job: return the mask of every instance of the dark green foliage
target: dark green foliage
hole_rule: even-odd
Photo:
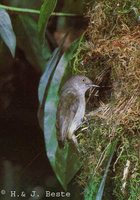
[[[39,20],[38,23],[38,28],[40,39],[43,41],[45,37],[45,32],[48,21],[50,17],[56,6],[57,2],[57,0],[44,0],[44,2],[41,7]]]
[[[16,33],[17,37],[17,46],[21,49],[22,49],[26,56],[27,60],[31,63],[33,67],[35,67],[37,71],[44,71],[44,68],[47,61],[51,54],[51,53],[48,46],[46,44],[42,45],[39,40],[38,35],[37,25],[36,21],[32,18],[28,16],[24,15],[19,15],[13,18],[14,25],[14,29]]]

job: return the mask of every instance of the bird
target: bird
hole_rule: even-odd
[[[85,113],[86,105],[85,94],[88,89],[92,87],[100,87],[96,85],[89,79],[89,78],[83,75],[74,75],[68,80],[66,82],[62,88],[60,92],[60,96],[57,109],[56,120],[58,132],[58,140],[62,142],[63,144],[68,138],[68,140],[72,140],[75,145],[77,146],[78,144],[77,139],[74,133],[78,129],[79,129],[82,124]]]

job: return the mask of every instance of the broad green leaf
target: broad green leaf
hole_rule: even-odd
[[[45,65],[46,67],[46,62],[47,62],[51,55],[50,50],[48,45],[44,44],[45,45],[40,44],[40,42],[38,36],[37,24],[31,17],[23,15],[14,17],[13,20],[13,24],[17,37],[17,46],[24,51],[26,58],[29,62],[36,70],[37,71],[44,71]]]
[[[52,167],[57,177],[64,189],[66,189],[68,184],[74,176],[79,169],[81,165],[79,161],[77,149],[75,147],[72,143],[66,143],[64,147],[65,148],[59,148],[58,141],[57,142],[56,123],[56,118],[57,106],[59,98],[58,91],[59,93],[60,86],[65,73],[70,67],[69,62],[72,58],[78,46],[78,41],[72,45],[70,49],[63,54],[60,60],[57,65],[51,80],[49,87],[48,92],[45,103],[44,114],[44,134],[46,146],[47,155],[51,164]]]
[[[46,67],[45,71],[40,80],[38,91],[38,95],[40,106],[39,104],[38,114],[38,118],[40,126],[42,129],[43,131],[44,127],[43,123],[44,115],[44,110],[45,100],[46,100],[45,98],[47,94],[47,90],[49,85],[49,83],[52,73],[53,73],[60,58],[60,56],[61,48],[57,48],[53,53],[52,57],[48,62],[46,66]]]
[[[56,6],[57,2],[57,0],[44,0],[44,1],[41,7],[40,11],[40,15],[38,23],[38,28],[39,34],[41,41],[43,41],[45,36],[45,30],[49,19]]]
[[[42,104],[44,95],[45,95],[46,86],[48,85],[50,79],[52,74],[55,69],[58,62],[60,58],[60,52],[61,52],[60,48],[56,48],[53,53],[51,58],[48,62],[46,66],[46,68],[40,80],[38,92],[39,94],[39,100],[40,104]]]
[[[50,78],[51,78],[51,76],[59,61],[61,56],[61,52],[63,48],[63,45],[68,34],[65,34],[65,35],[62,40],[60,46],[53,51],[55,52],[53,52],[51,57],[45,67],[45,70],[40,80],[38,92],[39,99],[39,103],[42,104],[43,102],[43,98],[47,96],[45,95],[46,87],[48,86]]]
[[[55,49],[52,55],[52,57],[51,57],[46,65],[46,67],[45,71],[40,80],[38,91],[38,95],[40,106],[39,104],[38,117],[40,126],[42,129],[42,130],[44,129],[43,124],[44,114],[44,110],[45,102],[47,94],[47,90],[49,86],[49,82],[54,71],[60,59],[61,55],[61,50],[62,52],[63,45],[67,36],[67,33],[62,40],[62,41],[59,47]]]
[[[0,35],[3,40],[9,49],[13,57],[15,56],[16,42],[16,37],[14,32],[13,29],[10,18],[8,14],[4,9],[0,9]]]

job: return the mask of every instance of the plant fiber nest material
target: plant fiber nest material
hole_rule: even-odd
[[[114,140],[118,139],[118,144],[110,172],[112,176],[106,184],[111,185],[111,197],[105,195],[104,199],[111,198],[119,199],[123,200],[127,199],[132,200],[140,199],[140,116],[140,26],[137,21],[132,18],[131,12],[126,14],[120,12],[124,7],[124,5],[118,3],[118,7],[112,4],[111,1],[102,2],[95,3],[94,7],[87,13],[90,18],[89,26],[86,33],[86,40],[82,45],[77,58],[77,71],[83,73],[99,84],[111,87],[111,90],[107,91],[102,99],[103,93],[99,91],[98,104],[99,112],[96,113],[91,111],[95,106],[95,99],[90,99],[90,111],[88,114],[91,118],[88,130],[84,127],[83,132],[87,132],[84,134],[80,134],[81,155],[83,163],[83,168],[77,180],[79,184],[85,187],[90,176],[93,175],[98,184],[103,172],[107,157],[107,149],[109,144]],[[109,73],[105,74],[102,72],[109,71]]]

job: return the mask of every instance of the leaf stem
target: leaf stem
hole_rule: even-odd
[[[0,8],[5,9],[9,11],[17,12],[24,13],[38,14],[39,15],[40,14],[40,10],[31,9],[25,8],[21,8],[15,7],[7,6],[0,4]],[[52,15],[53,16],[62,16],[69,17],[80,16],[78,14],[68,13],[57,12],[53,12]]]

